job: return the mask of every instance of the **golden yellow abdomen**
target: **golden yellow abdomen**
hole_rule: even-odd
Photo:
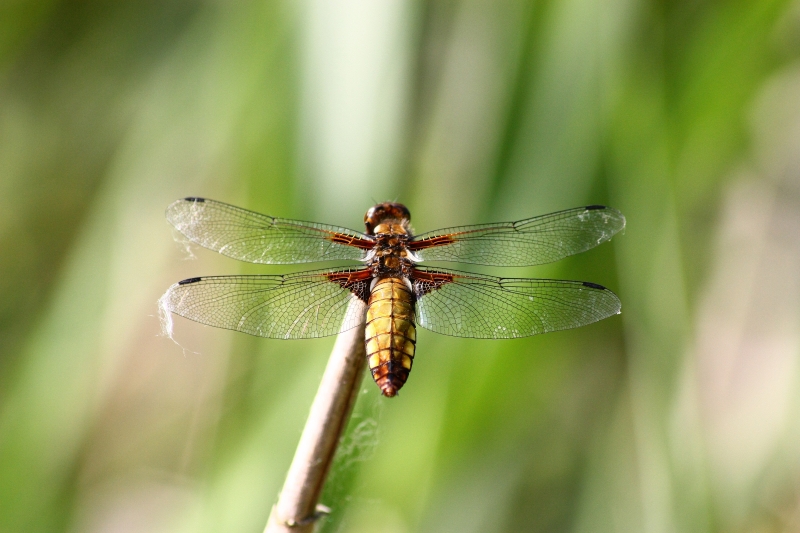
[[[403,279],[390,277],[378,280],[372,290],[369,298],[366,319],[366,351],[368,362],[373,378],[385,396],[394,396],[407,380],[413,362],[416,338],[414,304],[414,297],[409,287]]]

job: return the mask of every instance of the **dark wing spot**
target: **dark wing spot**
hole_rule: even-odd
[[[201,203],[205,201],[205,199],[204,198],[196,197],[187,197],[183,199],[186,201]]]
[[[368,302],[369,296],[369,286],[372,279],[372,272],[368,269],[357,271],[348,271],[332,272],[325,274],[329,281],[336,283],[348,290],[365,302]]]
[[[447,283],[451,283],[455,280],[456,276],[450,273],[437,272],[433,271],[423,271],[414,269],[411,276],[415,295],[418,299],[432,291],[438,289]]]
[[[606,206],[600,205],[592,205],[584,207],[587,210],[601,210],[606,209]]]
[[[178,282],[178,285],[184,285],[194,283],[201,281],[202,278],[198,277],[194,277],[196,278],[191,278],[183,280]]]
[[[604,286],[590,282],[583,282],[584,286],[600,290],[608,290]]]

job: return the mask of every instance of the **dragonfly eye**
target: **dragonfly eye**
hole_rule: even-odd
[[[364,221],[368,235],[372,235],[382,223],[391,222],[395,222],[401,224],[407,224],[410,219],[410,212],[403,204],[387,202],[376,205],[369,209],[365,215]]]

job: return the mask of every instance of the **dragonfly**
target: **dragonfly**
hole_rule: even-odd
[[[364,324],[367,362],[372,376],[384,397],[394,397],[407,380],[414,361],[417,325],[437,333],[458,337],[486,339],[512,339],[583,326],[619,313],[622,303],[612,291],[597,283],[547,279],[505,278],[419,265],[427,261],[499,266],[529,266],[552,262],[590,249],[610,239],[625,226],[625,218],[619,210],[599,205],[579,207],[518,221],[453,227],[416,235],[411,230],[409,209],[397,202],[380,203],[366,211],[364,232],[318,223],[272,217],[206,198],[186,197],[171,204],[165,213],[169,222],[192,242],[232,258],[258,264],[296,264],[335,260],[361,262],[349,268],[315,270],[283,275],[241,275],[192,277],[172,285],[161,299],[166,310],[200,323],[267,338],[304,339],[334,335]]]

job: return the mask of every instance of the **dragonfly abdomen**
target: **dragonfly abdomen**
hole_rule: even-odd
[[[385,396],[390,397],[395,396],[397,392],[405,383],[412,367],[416,340],[414,298],[411,290],[403,278],[389,277],[377,281],[370,294],[366,318],[366,351],[368,362],[373,378]]]

